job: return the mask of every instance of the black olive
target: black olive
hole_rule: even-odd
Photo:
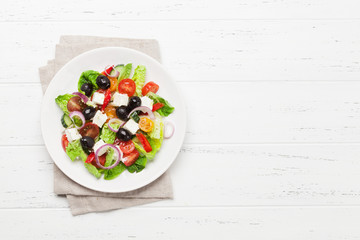
[[[141,106],[141,99],[137,96],[132,96],[129,100],[129,102],[127,108],[128,112],[130,112],[137,107]]]
[[[110,88],[110,81],[107,77],[103,75],[99,75],[96,80],[96,84],[102,89],[106,89]]]
[[[91,150],[93,147],[95,143],[94,139],[88,136],[85,136],[81,138],[80,141],[81,145],[84,150]]]
[[[124,121],[126,121],[128,118],[128,114],[127,107],[125,106],[121,106],[116,109],[116,114],[118,117],[120,119]]]
[[[116,134],[117,138],[122,141],[127,141],[131,140],[132,136],[132,134],[127,130],[123,128],[120,128]]]
[[[82,112],[86,120],[89,120],[94,117],[96,113],[96,109],[94,107],[90,106],[89,106],[85,108]]]
[[[86,83],[84,83],[81,87],[81,91],[82,91],[84,92],[86,96],[90,97],[92,93],[93,89],[93,88],[92,84]]]

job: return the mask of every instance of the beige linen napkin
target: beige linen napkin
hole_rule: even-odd
[[[54,164],[54,192],[58,195],[66,195],[72,214],[77,215],[93,212],[98,212],[124,208],[153,202],[161,200],[173,198],[172,186],[169,174],[166,172],[155,181],[142,188],[133,191],[122,193],[105,193],[91,190],[80,185],[70,179]],[[128,47],[145,53],[160,61],[160,52],[157,40],[145,39],[106,38],[101,37],[83,36],[61,36],[60,43],[56,47],[55,60],[50,60],[46,66],[39,68],[39,74],[43,92],[45,91],[56,72],[71,59],[80,54],[89,50],[101,47],[111,46]]]

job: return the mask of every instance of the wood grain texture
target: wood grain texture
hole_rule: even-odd
[[[74,239],[101,239],[105,237],[111,239],[118,239],[119,235],[123,239],[180,239],[238,239],[264,239],[264,235],[268,239],[286,240],[321,239],[334,240],[357,239],[360,232],[358,225],[360,213],[359,207],[345,207],[335,208],[331,207],[313,208],[228,208],[192,208],[182,207],[180,208],[135,208],[113,211],[106,214],[91,214],[74,217],[66,210],[55,209],[51,210],[47,209],[37,210],[33,209],[23,210],[4,210],[0,212],[0,224],[6,231],[2,233],[3,238],[16,240],[27,239],[59,239],[63,240]],[[96,223],[96,230],[83,225],[86,223]],[[20,225],[22,231],[18,230]]]
[[[358,205],[360,201],[360,187],[358,183],[360,176],[360,144],[344,145],[227,145],[222,146],[214,145],[190,145],[186,144],[170,169],[174,190],[174,200],[158,202],[147,206],[160,207],[168,206],[173,207],[189,206],[196,207],[227,206],[285,206]],[[2,159],[9,159],[13,162],[21,162],[18,167],[9,169],[9,161],[0,161],[0,169],[2,169],[0,191],[0,208],[68,208],[67,203],[64,198],[55,196],[53,192],[53,181],[52,161],[43,145],[36,147],[1,147]],[[24,178],[31,180],[31,184],[24,184]]]
[[[102,21],[125,20],[167,20],[179,19],[184,20],[211,19],[267,19],[271,18],[280,19],[313,19],[330,18],[334,19],[349,18],[359,18],[357,10],[357,0],[347,0],[337,1],[319,0],[315,1],[309,0],[289,0],[285,1],[273,0],[224,0],[220,2],[201,0],[170,0],[145,1],[105,0],[100,2],[93,0],[81,0],[77,1],[65,0],[59,0],[48,2],[39,0],[33,1],[28,3],[20,0],[16,0],[8,3],[0,9],[1,21],[8,21],[6,22],[18,21],[88,21],[92,22],[98,20]]]
[[[142,21],[99,22],[40,22],[0,23],[0,31],[8,33],[1,41],[0,50],[3,57],[0,58],[0,83],[32,83],[39,82],[38,73],[38,68],[54,57],[54,47],[61,35],[66,34],[109,36],[136,38],[154,38],[158,40],[161,48],[163,64],[174,76],[179,81],[196,82],[200,81],[205,82],[212,81],[221,82],[258,81],[331,81],[360,80],[360,20],[346,20],[336,21],[332,20],[312,21],[299,20],[289,21],[265,20],[255,21],[249,20],[241,21],[237,20],[233,21]],[[24,77],[23,72],[28,73]]]
[[[86,1],[57,0],[53,1],[36,0],[29,3],[19,0],[0,2],[0,30],[3,34],[0,46],[0,105],[2,109],[0,124],[0,227],[3,239],[89,239],[98,238],[145,239],[297,239],[355,240],[360,238],[359,222],[360,210],[360,149],[360,33],[359,2],[355,0],[288,0],[225,0],[221,2],[197,0],[126,1],[122,0]],[[186,102],[189,119],[185,143],[177,159],[170,169],[174,187],[174,199],[128,209],[72,217],[65,199],[54,195],[52,188],[52,162],[44,146],[40,131],[40,107],[42,95],[37,69],[54,57],[54,50],[60,36],[65,34],[136,38],[154,38],[160,42],[163,64],[175,77]],[[88,226],[96,226],[95,232]]]

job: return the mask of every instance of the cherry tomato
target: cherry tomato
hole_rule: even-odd
[[[152,150],[152,148],[149,142],[145,136],[141,133],[135,135],[137,136],[137,137],[141,143],[143,147],[146,152],[151,152]]]
[[[68,146],[69,142],[66,136],[66,135],[65,133],[62,137],[61,142],[62,140],[62,147],[65,152],[66,152],[66,147]]]
[[[118,92],[123,94],[127,94],[130,97],[134,95],[136,89],[136,85],[134,81],[131,79],[124,79],[120,81],[118,88]]]
[[[142,131],[146,132],[150,132],[153,128],[154,126],[154,122],[150,119],[147,117],[141,117],[139,123],[139,127]]]
[[[108,105],[104,110],[104,112],[108,117],[108,119],[115,118],[117,118],[116,112],[116,108],[113,106]]]
[[[112,77],[108,76],[108,78],[110,81],[110,88],[109,88],[111,92],[115,92],[117,88],[117,85],[118,81],[116,77]]]
[[[79,131],[79,133],[84,137],[86,136],[90,137],[94,139],[96,139],[99,134],[99,127],[95,124],[88,122],[90,123],[86,123]]]
[[[87,106],[82,100],[79,96],[75,96],[71,98],[70,98],[67,104],[67,110],[68,108],[69,112],[76,111],[80,111],[80,112],[86,108],[84,107],[88,107]]]
[[[165,105],[162,103],[155,103],[153,106],[152,110],[153,112],[163,107]]]
[[[94,153],[91,153],[88,157],[86,161],[88,163],[89,163],[98,168],[101,168],[97,165],[95,155]],[[104,154],[100,156],[99,157],[99,162],[103,167],[106,161],[106,159],[107,153]]]
[[[124,154],[128,154],[132,152],[133,150],[134,152],[135,147],[134,143],[130,140],[128,141],[121,141],[119,144],[120,149]]]
[[[160,86],[153,82],[148,82],[142,89],[142,95],[144,96],[149,92],[151,92],[156,93],[158,91],[159,87]]]
[[[136,150],[135,150],[128,154],[125,154],[123,157],[123,162],[125,166],[130,166],[136,162],[136,161],[139,157],[139,152]]]

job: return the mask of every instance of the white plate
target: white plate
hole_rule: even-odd
[[[42,102],[41,117],[41,127],[44,140],[49,153],[56,165],[69,177],[76,182],[90,189],[105,192],[124,192],[134,190],[144,186],[150,183],[159,177],[168,169],[175,159],[180,150],[185,135],[186,121],[186,110],[179,92],[175,83],[172,78],[162,65],[152,58],[140,52],[127,48],[113,47],[96,49],[82,54],[68,62],[55,76],[48,87]],[[112,64],[125,64],[132,63],[134,68],[140,64],[146,66],[146,82],[153,81],[157,83],[160,87],[158,94],[167,100],[175,107],[175,111],[166,119],[172,121],[176,127],[174,135],[169,139],[165,139],[161,148],[154,160],[149,161],[145,169],[139,173],[131,173],[124,171],[120,176],[113,180],[97,179],[86,170],[81,161],[72,162],[63,150],[61,146],[61,140],[63,128],[60,121],[62,112],[55,102],[55,98],[59,95],[77,91],[77,83],[81,73],[86,70],[96,70],[101,72],[105,66]]]

